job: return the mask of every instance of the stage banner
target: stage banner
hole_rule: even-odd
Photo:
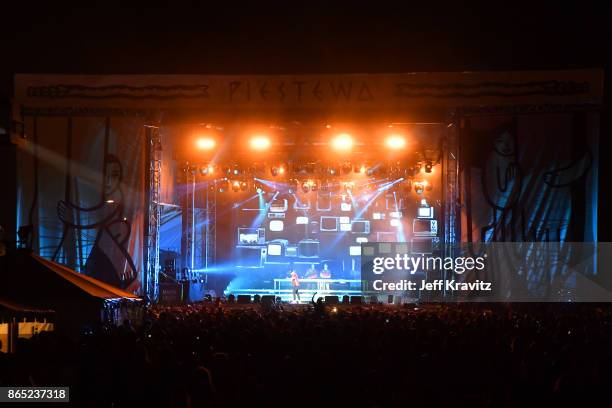
[[[233,76],[201,75],[53,75],[19,74],[15,76],[15,101],[24,108],[42,108],[59,113],[63,109],[91,113],[102,108],[125,109],[195,109],[199,110],[256,109],[260,110],[309,109],[339,110],[344,111],[367,109],[378,110],[470,107],[474,108],[525,105],[598,105],[602,102],[603,70],[568,70],[564,71],[533,71],[487,72],[312,75],[237,75]]]
[[[32,248],[43,257],[56,261],[106,282],[133,292],[139,292],[142,263],[144,198],[144,124],[141,118],[130,117],[118,118],[61,116],[57,117],[26,117],[25,124],[28,140],[18,146],[18,226],[32,229],[31,240]]]
[[[461,212],[461,241],[471,245],[500,242],[546,243],[559,242],[597,242],[598,115],[594,113],[579,112],[573,114],[473,117],[465,120],[461,134],[461,190],[460,194]],[[537,271],[544,273],[544,268]]]

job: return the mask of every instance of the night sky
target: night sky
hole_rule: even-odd
[[[75,8],[59,6],[59,2],[23,2],[17,6],[0,5],[0,100],[4,102],[12,93],[13,73],[118,73],[233,74],[389,72],[531,69],[605,68],[609,79],[612,54],[612,6],[600,6],[593,2],[581,1],[569,6],[557,1],[542,5],[494,2],[468,7],[466,2],[456,2],[452,8],[433,2],[418,2],[419,7],[386,5],[382,2],[333,2],[333,6],[312,2],[283,2],[281,7],[268,2],[254,2],[249,6],[242,6],[235,2],[209,2],[198,7],[178,8],[175,1],[167,1],[165,7],[114,7],[112,2],[82,2]],[[609,107],[610,87],[610,79],[605,85],[606,105],[603,116],[601,139],[607,150],[611,117]],[[610,166],[601,165],[600,175],[602,195],[607,195]],[[611,225],[608,214],[600,211],[600,225]],[[612,240],[611,234],[600,228],[601,238]]]

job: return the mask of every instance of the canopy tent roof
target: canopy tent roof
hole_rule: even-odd
[[[137,301],[142,300],[137,296],[96,279],[77,272],[67,267],[41,257],[26,250],[17,250],[0,258],[0,265],[3,272],[0,276],[0,297],[18,304],[26,304],[41,308],[51,308],[57,310],[56,304],[67,304],[75,300],[79,301],[102,302],[113,300],[126,300]]]
[[[45,318],[55,315],[53,310],[45,309],[41,309],[13,302],[6,299],[0,298],[0,324],[6,319],[11,319],[15,317],[20,318],[46,317]]]
[[[87,293],[98,298],[105,299],[115,299],[119,298],[136,299],[141,299],[132,293],[123,290],[86,275],[77,272],[65,266],[41,257],[35,254],[30,254],[31,257],[37,262],[46,267],[51,271],[55,273]]]

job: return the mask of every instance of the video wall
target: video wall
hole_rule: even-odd
[[[232,216],[235,244],[233,258],[238,274],[262,279],[286,276],[294,268],[300,277],[323,273],[334,279],[360,279],[360,266],[361,244],[367,242],[408,242],[415,253],[430,253],[432,246],[439,240],[437,215],[439,200],[431,194],[418,194],[407,191],[401,179],[395,180],[369,180],[362,182],[366,187],[348,191],[341,185],[307,192],[300,186],[296,189],[277,184],[278,190],[268,192],[260,191],[241,202],[232,212]]]

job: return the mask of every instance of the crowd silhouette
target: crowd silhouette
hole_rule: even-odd
[[[352,407],[420,406],[528,406],[554,403],[561,405],[594,401],[605,395],[612,376],[612,312],[604,305],[551,304],[502,304],[364,305],[358,306],[313,304],[307,307],[272,305],[229,305],[222,303],[197,304],[149,309],[143,323],[133,326],[129,321],[118,327],[102,326],[86,329],[78,341],[68,339],[57,333],[42,333],[29,340],[20,340],[15,354],[0,356],[0,385],[68,385],[73,406],[110,407],[138,406],[173,407],[244,406],[328,406],[336,403]]]

